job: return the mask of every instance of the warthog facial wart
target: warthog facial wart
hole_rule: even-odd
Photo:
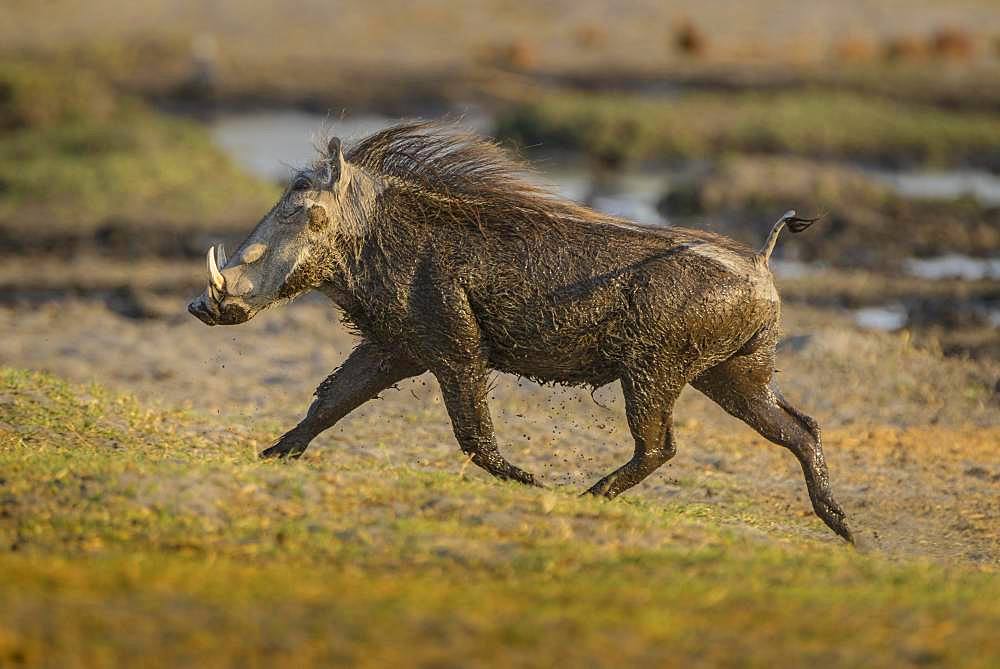
[[[588,492],[612,498],[640,482],[676,454],[673,405],[684,386],[692,385],[769,440],[790,450],[801,464],[814,512],[838,535],[852,541],[843,511],[833,498],[817,423],[785,400],[773,383],[775,347],[779,336],[780,303],[767,262],[783,227],[799,232],[813,222],[788,212],[777,222],[759,252],[714,233],[680,228],[648,228],[592,211],[530,184],[523,168],[490,142],[435,124],[407,123],[370,135],[345,155],[336,137],[314,165],[296,174],[280,199],[229,261],[222,246],[207,250],[208,286],[188,307],[192,314],[208,325],[243,323],[270,305],[316,289],[330,297],[361,336],[360,344],[318,388],[305,418],[261,455],[297,458],[322,431],[397,382],[429,371],[437,378],[458,444],[474,463],[495,476],[534,485],[536,477],[507,461],[499,451],[487,402],[489,374],[496,369],[544,382],[598,387],[620,380],[635,451],[630,460],[594,484]]]

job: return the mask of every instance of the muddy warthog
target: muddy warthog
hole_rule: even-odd
[[[675,455],[672,408],[683,387],[689,383],[768,439],[792,451],[802,466],[814,511],[837,535],[852,540],[843,512],[832,496],[817,423],[785,400],[771,382],[781,309],[767,261],[783,225],[797,232],[811,222],[790,212],[779,221],[758,253],[728,238],[692,229],[642,227],[560,199],[526,181],[523,168],[492,143],[437,125],[411,122],[366,137],[345,156],[336,137],[316,164],[296,174],[282,197],[228,261],[222,247],[208,251],[209,285],[188,309],[208,325],[244,323],[265,307],[315,288],[330,297],[361,337],[358,347],[320,386],[305,418],[261,456],[300,456],[314,438],[364,402],[400,381],[429,371],[436,377],[459,444],[475,463],[497,477],[535,485],[535,477],[508,462],[498,450],[487,402],[490,370],[512,373],[543,382],[599,387],[620,380],[635,448],[632,459],[590,487],[590,493],[611,498],[635,485]]]

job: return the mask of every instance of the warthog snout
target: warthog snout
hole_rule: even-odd
[[[188,305],[188,311],[204,323],[211,326],[215,324],[215,317],[204,298],[204,296],[199,296],[191,301]]]
[[[250,292],[251,284],[242,276],[234,280],[228,280],[220,268],[227,263],[224,245],[220,244],[216,247],[210,247],[207,254],[208,286],[202,294],[189,303],[188,309],[190,313],[209,326],[238,324],[248,321],[254,314],[254,310],[242,302],[241,297]]]
[[[232,325],[244,323],[252,317],[252,313],[241,306],[236,304],[214,305],[205,299],[205,294],[189,302],[188,311],[204,323],[210,326],[219,325]]]

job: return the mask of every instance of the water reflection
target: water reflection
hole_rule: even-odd
[[[959,279],[970,281],[987,279],[1000,280],[1000,258],[974,258],[959,254],[949,254],[932,258],[911,258],[904,261],[904,269],[908,274],[921,278],[934,280],[949,279]]]
[[[316,158],[317,147],[321,147],[326,136],[336,134],[347,142],[358,139],[392,124],[393,118],[374,115],[367,115],[349,118],[337,118],[294,111],[267,111],[219,117],[210,128],[217,143],[239,163],[252,173],[269,180],[287,180],[291,168],[306,165]]]
[[[888,185],[903,197],[933,199],[955,199],[965,197],[971,198],[986,206],[1000,206],[1000,176],[983,171],[957,169],[945,171],[894,172],[873,170],[869,172],[875,179]]]
[[[856,310],[854,314],[855,323],[862,329],[895,332],[907,325],[909,318],[908,313],[905,306],[895,304],[882,307],[867,307]]]

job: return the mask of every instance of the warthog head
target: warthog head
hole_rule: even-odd
[[[188,305],[189,312],[208,325],[231,325],[246,322],[260,311],[273,304],[291,299],[305,291],[319,286],[329,272],[339,226],[352,227],[354,209],[346,205],[352,180],[357,172],[345,161],[339,139],[333,137],[328,144],[326,156],[310,168],[296,173],[282,197],[257,225],[232,258],[228,258],[222,244],[209,248],[207,255],[208,285],[205,291]]]

